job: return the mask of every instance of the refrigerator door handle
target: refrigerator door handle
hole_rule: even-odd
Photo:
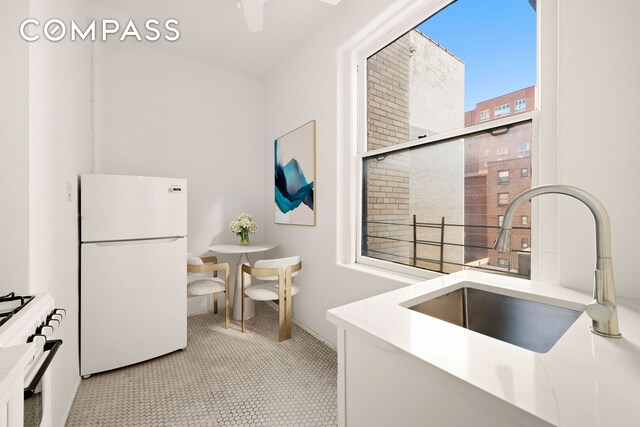
[[[174,242],[180,239],[184,238],[184,236],[173,236],[175,237],[159,238],[140,239],[130,240],[107,241],[95,242],[82,242],[85,243],[94,244],[98,246],[112,246],[135,245],[140,245],[153,243],[164,242]]]

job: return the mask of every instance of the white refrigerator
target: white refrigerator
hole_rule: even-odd
[[[130,365],[185,348],[187,344],[186,301],[187,184],[185,179],[89,174],[80,176],[81,249],[80,254],[80,372],[83,377],[96,373]]]

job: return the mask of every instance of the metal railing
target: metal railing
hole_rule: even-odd
[[[456,228],[464,228],[466,232],[474,229],[491,230],[500,230],[499,226],[446,223],[446,217],[442,216],[440,222],[419,222],[413,213],[411,222],[381,221],[371,220],[363,222],[362,255],[381,259],[390,258],[398,258],[392,262],[439,272],[446,273],[446,266],[460,267],[460,269],[470,268],[524,278],[530,278],[530,268],[521,268],[523,263],[527,264],[525,258],[530,256],[529,249],[512,251],[517,254],[519,260],[517,271],[511,268],[511,257],[509,257],[509,265],[505,266],[476,264],[476,261],[462,263],[449,260],[445,260],[445,246],[464,248],[466,256],[467,250],[479,250],[494,251],[492,246],[465,243],[449,242],[445,240],[445,231],[447,227]],[[370,239],[377,239],[390,242],[399,242],[406,243],[411,250],[410,256],[402,255],[370,247]],[[381,225],[405,227],[411,236],[406,238],[371,234],[369,225]],[[420,246],[431,246],[439,249],[437,258],[426,258],[418,255]],[[422,229],[432,229],[439,238],[435,240],[423,239],[418,238],[418,232]],[[513,226],[513,230],[526,230],[530,232],[531,228],[522,226],[518,227]],[[438,266],[435,268],[421,267],[418,263],[424,263]],[[371,254],[378,254],[377,258]]]

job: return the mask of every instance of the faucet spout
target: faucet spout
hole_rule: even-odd
[[[594,294],[594,300],[587,308],[587,313],[593,320],[591,331],[598,335],[610,338],[620,338],[616,305],[616,300],[611,257],[611,234],[608,213],[600,201],[590,194],[578,188],[564,185],[542,185],[530,189],[517,196],[509,205],[504,215],[503,224],[494,244],[494,249],[499,252],[509,251],[511,247],[511,229],[517,208],[526,201],[543,194],[559,194],[572,197],[580,201],[588,207],[594,217],[596,225],[596,260]]]

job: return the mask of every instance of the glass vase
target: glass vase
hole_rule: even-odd
[[[238,233],[240,237],[240,245],[250,245],[249,232],[248,230],[243,230],[239,233]]]

